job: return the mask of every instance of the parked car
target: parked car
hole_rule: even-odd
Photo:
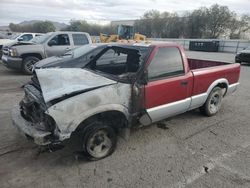
[[[153,43],[149,44],[124,45],[118,44],[108,45],[99,53],[83,68],[60,68],[36,69],[31,83],[24,87],[25,96],[18,106],[12,110],[13,124],[37,144],[54,148],[65,140],[70,138],[73,133],[79,133],[83,153],[90,159],[97,160],[106,157],[114,152],[117,141],[117,134],[123,130],[128,136],[130,128],[139,124],[145,126],[164,119],[199,107],[201,112],[209,117],[215,115],[221,107],[223,97],[234,92],[239,84],[240,65],[222,62],[193,59],[187,59],[183,48],[177,44],[167,43]]]
[[[244,62],[246,63],[250,63],[250,45],[249,47],[237,53],[235,57],[235,61],[236,63],[240,63]]]
[[[0,39],[0,57],[1,59],[3,47],[11,43],[13,44],[20,41],[29,41],[38,36],[41,36],[45,34],[39,33],[17,33],[19,34],[15,34],[8,39]]]
[[[2,55],[2,60],[7,67],[13,69],[21,70],[27,74],[32,74],[33,66],[34,64],[42,59],[53,56],[59,56],[79,46],[90,44],[92,43],[91,39],[88,33],[80,32],[71,32],[65,31],[67,32],[52,32],[40,37],[37,39],[30,42],[21,42],[12,46],[12,47],[8,49],[8,52],[4,52],[3,57]]]

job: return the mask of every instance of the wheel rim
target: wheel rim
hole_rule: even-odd
[[[89,154],[96,158],[101,158],[107,156],[109,152],[112,147],[112,141],[110,137],[110,136],[106,130],[99,130],[93,134],[88,140],[87,145],[87,150]]]
[[[212,96],[209,104],[209,108],[211,113],[215,113],[219,110],[221,98],[219,94],[218,93],[214,93]]]
[[[25,64],[25,68],[28,72],[32,72],[34,65],[37,61],[33,60],[30,60]]]

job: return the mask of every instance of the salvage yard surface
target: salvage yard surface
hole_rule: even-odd
[[[17,105],[23,96],[22,85],[29,81],[30,77],[7,69],[0,62],[0,187],[124,187],[212,187],[250,187],[250,104],[250,86],[249,82],[250,66],[242,65],[241,69],[240,86],[237,92],[223,100],[222,108],[216,116],[207,118],[201,115],[198,110],[191,111],[144,128],[133,130],[128,141],[119,138],[117,149],[113,155],[100,161],[90,162],[83,159],[76,159],[74,154],[75,149],[73,141],[67,141],[65,149],[52,153],[39,153],[36,145],[28,141],[16,131],[11,122],[10,111],[14,105]],[[210,59],[234,62],[234,54],[218,53],[186,52],[190,58]]]

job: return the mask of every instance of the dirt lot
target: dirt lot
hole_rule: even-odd
[[[76,160],[73,154],[74,150],[70,141],[63,150],[52,153],[38,153],[37,147],[19,134],[11,124],[10,109],[19,102],[23,95],[21,85],[28,81],[30,77],[8,70],[0,63],[0,187],[191,187],[233,187],[250,187],[250,115],[249,111],[250,103],[250,86],[249,82],[250,66],[243,65],[241,70],[240,87],[236,93],[224,99],[222,108],[219,114],[210,118],[202,116],[197,110],[186,113],[145,128],[133,131],[128,142],[120,138],[116,152],[108,158],[95,162],[90,162],[83,160]],[[215,59],[233,61],[234,54],[188,52],[189,56],[210,59]]]

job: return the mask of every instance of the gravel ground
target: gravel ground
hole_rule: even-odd
[[[243,187],[250,187],[250,125],[249,121],[250,115],[249,111],[250,103],[250,86],[249,82],[250,66],[243,65],[241,71],[240,86],[236,93],[224,99],[221,111],[215,117],[203,117],[197,109],[150,126],[133,131],[128,141],[120,138],[116,152],[112,156],[96,162],[89,162],[83,159],[76,160],[73,154],[74,150],[73,142],[69,141],[64,149],[53,153],[39,153],[36,145],[28,141],[17,132],[11,123],[10,112],[11,108],[19,102],[23,96],[23,90],[19,87],[31,78],[19,73],[7,70],[4,66],[0,64],[0,187],[106,187],[197,187],[224,187],[228,188]],[[226,61],[234,62],[234,54],[218,53],[187,52],[189,57],[208,59],[226,60]]]

